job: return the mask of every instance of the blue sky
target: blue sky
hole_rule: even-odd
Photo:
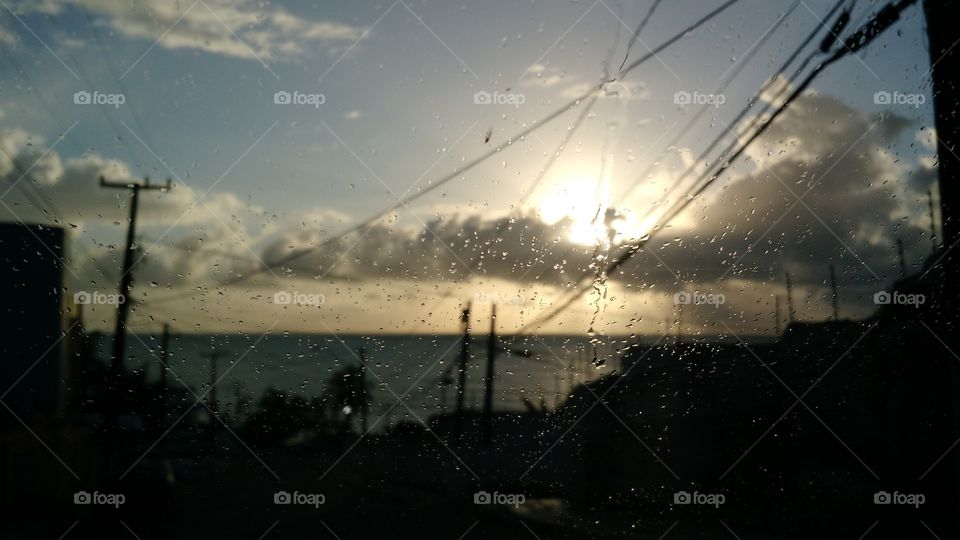
[[[0,16],[0,42],[5,50],[0,105],[3,126],[33,144],[9,142],[11,151],[25,153],[50,147],[61,133],[74,126],[53,151],[63,163],[93,156],[127,166],[133,177],[180,177],[166,204],[147,198],[142,235],[147,246],[163,236],[142,274],[171,289],[187,286],[184,279],[162,279],[176,264],[166,243],[201,238],[254,264],[278,242],[290,245],[341,230],[388,206],[416,183],[425,186],[536,122],[601,77],[604,59],[612,57],[614,72],[624,56],[629,31],[643,18],[650,2],[563,2],[290,2],[272,4],[212,1],[157,5],[95,0],[23,2]],[[725,103],[711,111],[677,147],[663,154],[665,142],[697,109],[675,104],[676,92],[710,93],[794,3],[745,0],[620,80],[627,92],[601,99],[523,210],[516,203],[577,116],[575,110],[385,221],[385,226],[413,233],[433,218],[495,218],[520,210],[550,222],[562,217],[568,204],[573,222],[589,221],[597,177],[605,175],[606,203],[639,214],[656,201],[663,188],[733,117],[834,3],[810,0],[796,7],[724,93]],[[922,79],[929,67],[920,10],[914,7],[894,29],[858,57],[845,59],[814,84],[815,92],[844,106],[842,115],[892,113],[910,125],[874,142],[901,160],[921,168],[928,155],[917,148],[918,133],[931,117],[928,98],[920,108],[876,105],[875,92],[930,95]],[[109,264],[111,244],[121,242],[125,210],[115,196],[75,189],[63,205],[90,209],[64,218],[77,226],[75,241]],[[721,2],[665,1],[629,55],[634,60]],[[344,327],[353,329],[402,328],[409,321],[386,317],[391,305],[365,312],[344,299]],[[444,278],[404,275],[353,284],[384,295],[412,280],[427,297]],[[72,96],[79,91],[125,95],[120,107],[76,105]],[[321,106],[274,104],[277,91],[324,95]],[[618,197],[651,162],[659,165],[656,179],[626,200]],[[474,95],[481,91],[523,96],[523,105],[476,105]],[[907,215],[919,207],[900,170]],[[837,133],[838,154],[856,144],[857,134]],[[7,219],[42,220],[45,216],[24,206]],[[878,5],[861,1],[852,18],[861,23]],[[521,296],[551,297],[535,283],[521,285]],[[222,263],[200,253],[197,275]],[[448,310],[479,288],[459,287]],[[309,313],[297,312],[295,328],[314,327]],[[750,176],[760,159],[737,165],[736,174]],[[94,276],[98,288],[111,289],[109,279]],[[823,117],[820,122],[826,133],[836,118]],[[451,329],[452,320],[432,324],[438,330]],[[43,186],[64,183],[55,173]],[[485,276],[509,284],[511,275]],[[696,219],[679,220],[689,233]],[[527,314],[516,313],[507,324],[517,324]],[[517,283],[501,287],[515,295]]]

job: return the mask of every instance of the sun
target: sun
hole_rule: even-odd
[[[568,228],[568,239],[575,243],[585,245],[595,245],[607,238],[602,217],[606,206],[604,201],[598,200],[596,180],[588,177],[582,177],[561,183],[539,201],[538,206],[541,219],[547,223],[554,224],[566,218],[571,222]]]
[[[577,176],[557,185],[538,202],[539,215],[544,222],[554,224],[566,218],[569,222],[567,229],[567,238],[574,243],[587,246],[607,245],[611,237],[604,220],[611,205],[604,185],[598,191],[597,180],[588,176]],[[640,227],[631,213],[615,207],[618,213],[616,219],[611,223],[615,242],[631,237],[639,237]]]

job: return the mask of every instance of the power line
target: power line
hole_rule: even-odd
[[[521,334],[528,329],[537,327],[547,322],[566,309],[591,289],[573,290],[556,310],[536,318],[519,330]],[[681,181],[694,171],[698,163],[702,162],[723,139],[726,135],[726,131],[717,136],[697,158],[677,179],[663,198],[667,200],[681,185]],[[799,56],[819,34],[822,26],[818,21],[815,27],[782,64],[776,73],[783,73]],[[756,102],[775,80],[775,77],[767,81],[735,118],[729,123],[730,127],[735,126],[749,113]],[[640,174],[635,182],[621,195],[620,200],[625,200],[656,166],[653,162]],[[691,129],[699,118],[695,118],[667,145],[667,149],[677,143]],[[793,81],[818,53],[814,52],[795,70],[788,80]],[[839,0],[824,18],[830,19],[841,9],[846,0]],[[594,271],[586,269],[574,283],[580,284],[595,275]],[[748,130],[753,128],[769,107],[768,102],[761,111],[753,117]],[[638,220],[644,224],[652,215],[654,209],[650,209]],[[770,101],[775,101],[786,92],[787,87],[785,84]],[[750,59],[746,59],[738,66],[738,71],[743,69]],[[710,105],[706,104],[700,109],[701,117]],[[732,76],[726,81],[728,85],[736,76]],[[777,24],[782,24],[786,17],[782,17]],[[753,50],[758,52],[760,44]],[[791,10],[796,8],[797,2]],[[723,93],[722,89],[716,93]],[[724,88],[724,83],[719,88]],[[768,35],[773,36],[771,31]]]
[[[40,213],[52,214],[51,218],[54,224],[69,224],[64,214],[51,199],[38,187],[38,183],[29,170],[24,170],[19,161],[0,144],[0,150],[10,161],[19,177],[15,179],[8,175],[7,178]],[[73,248],[78,251],[77,257],[82,259],[89,257],[104,278],[111,274],[97,261],[95,256],[90,255],[81,245]],[[66,254],[65,259],[73,259]],[[23,222],[20,218],[16,216],[18,221]]]
[[[87,10],[81,10],[89,28],[91,35],[96,43],[110,74],[121,93],[125,96],[130,95],[121,79],[118,76],[113,63],[107,49],[103,44],[96,30]],[[148,134],[133,102],[128,102],[125,108],[129,110],[135,125],[140,132],[143,140],[149,141]]]
[[[105,112],[103,106],[91,102],[90,106],[95,108],[99,112],[118,140],[126,150],[133,166],[142,172],[142,168],[137,162],[137,154],[117,125],[113,118]],[[81,63],[77,62],[71,55],[71,59],[75,65],[82,80],[87,86],[87,91],[92,91],[97,88],[91,81]],[[65,32],[65,29],[57,23],[49,13],[45,16],[52,26],[56,26]]]
[[[652,3],[645,16],[631,37],[631,39],[628,43],[625,55],[620,67],[621,73],[632,49],[638,39],[640,34],[649,22],[655,12],[663,0],[654,0]]]
[[[23,181],[17,185],[18,189],[37,207],[39,212],[45,212],[44,206],[48,207],[55,223],[68,223],[64,213],[58,207],[51,198],[44,193],[34,177],[22,170],[18,163],[1,145],[0,149],[8,157],[18,170],[24,180],[28,180],[24,188]],[[39,103],[42,109],[50,119],[55,126],[59,126],[59,121],[48,102],[44,99],[40,88],[35,85],[27,72],[20,63],[16,60],[16,56],[11,48],[7,47],[9,54],[4,56],[12,65],[18,76],[22,78],[33,91],[29,92]],[[97,260],[95,256],[90,254],[82,244],[70,244],[75,251],[78,259],[90,259],[103,277],[108,277],[113,273],[106,270]],[[72,138],[64,137],[65,141],[73,150],[74,154],[82,153]],[[38,204],[35,199],[26,193],[26,189],[30,190],[34,196],[42,200],[44,204]],[[61,128],[57,128],[62,133],[66,132]]]
[[[515,208],[514,213],[521,212],[527,201],[544,179],[558,159],[599,99],[600,95],[595,93],[583,109],[573,124],[566,131],[555,151],[549,155],[547,161],[533,181],[524,193]],[[603,67],[603,77],[600,82],[605,82],[609,77],[609,66],[620,40],[620,25],[618,25],[614,40]],[[500,240],[503,232],[510,220],[501,220],[497,227],[494,237],[488,244],[488,248]],[[482,258],[483,253],[479,251],[468,266],[468,271],[471,275],[476,271]],[[429,316],[448,296],[443,294],[427,312]],[[411,333],[415,333],[423,324],[419,324]],[[459,279],[454,283],[460,283]]]
[[[601,82],[570,101],[501,144],[471,161],[466,165],[443,177],[416,193],[403,197],[380,212],[336,235],[323,241],[318,244],[287,256],[278,261],[265,264],[269,268],[287,264],[304,256],[313,251],[320,249],[373,223],[385,215],[404,206],[455,179],[511,146],[517,141],[521,141],[544,126],[575,107],[581,102],[602,91],[607,83]],[[741,0],[727,0],[727,1],[670,38],[642,57],[629,64],[620,74],[624,76],[689,34]],[[259,274],[267,269],[259,269]]]
[[[683,198],[665,214],[662,223],[668,223],[687,207],[727,170],[759,136],[763,134],[772,124],[810,85],[825,69],[841,59],[862,49],[874,40],[897,21],[901,12],[917,0],[900,0],[886,5],[869,21],[844,40],[842,46],[814,69],[762,126],[733,153],[730,158],[722,161],[711,176],[707,170],[698,181],[700,186],[689,191],[687,196]],[[634,243],[608,265],[606,273],[611,274],[642,249],[659,230],[654,229],[647,237]],[[520,328],[519,335],[531,328],[541,326],[558,315],[587,291],[581,290],[566,301],[560,307],[537,319],[536,324],[532,323]]]
[[[681,185],[681,181],[694,171],[698,163],[703,162],[706,158],[726,136],[729,129],[720,134],[701,152],[690,166],[681,174],[664,197],[666,200]],[[736,126],[749,114],[755,105],[776,80],[776,75],[765,83],[755,95],[729,124],[729,126]],[[789,68],[800,54],[816,37],[820,32],[822,25],[818,22],[816,26],[798,47],[776,72],[777,75],[781,74]],[[759,112],[753,117],[747,130],[753,129],[759,120],[770,108],[788,89],[788,85],[783,85],[771,99],[767,100]],[[809,55],[805,61],[800,64],[789,77],[788,82],[796,79],[819,53],[815,51]],[[833,17],[846,0],[840,0],[824,18],[829,19]],[[643,178],[642,176],[624,193],[623,197],[629,196]],[[641,223],[648,219],[652,213],[652,208],[640,219]]]
[[[433,191],[476,167],[519,141],[523,141],[530,135],[577,106],[583,101],[599,94],[610,81],[602,81],[568,102],[499,145],[445,176],[439,179],[420,191],[400,198],[397,202],[351,227],[311,246],[297,251],[276,261],[264,263],[262,267],[221,284],[225,286],[233,285],[247,280],[258,274],[270,271],[275,267],[286,265],[315,251],[331,245],[338,241],[371,225],[386,215]],[[727,0],[722,4],[709,12],[621,70],[620,77],[624,76],[670,47],[691,32],[696,30],[740,1],[741,0]]]
[[[751,51],[741,60],[739,64],[713,93],[722,94],[756,55],[762,47],[773,35],[786,20],[789,15],[801,5],[801,1],[797,0],[793,5],[757,43]],[[694,126],[713,105],[703,104],[697,114],[684,127],[664,148],[669,148],[679,143]],[[653,161],[639,176],[637,180],[619,196],[621,201],[625,200],[655,168],[657,162]],[[737,118],[732,121],[731,125],[735,124],[747,114],[756,100],[750,101]],[[819,31],[819,25],[797,50],[802,50]],[[782,73],[792,62],[796,55],[794,54],[777,72]],[[648,216],[645,216],[639,221],[643,222]],[[689,168],[683,175],[690,173]],[[765,90],[766,86],[761,90],[761,94]],[[828,13],[827,18],[833,16]]]

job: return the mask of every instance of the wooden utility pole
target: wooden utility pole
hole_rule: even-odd
[[[167,367],[169,359],[169,353],[170,325],[164,322],[161,342],[161,346],[159,392],[159,399],[160,409],[158,417],[160,430],[165,430],[166,426],[167,400]]]
[[[835,267],[832,263],[829,268],[830,272],[830,276],[832,296],[833,321],[839,321],[839,301],[838,286],[835,271]]]
[[[210,415],[210,420],[206,430],[208,450],[211,458],[216,454],[217,448],[216,440],[217,436],[218,407],[216,387],[217,383],[217,362],[219,358],[226,355],[226,351],[215,349],[201,354],[201,356],[209,360],[209,370],[210,386],[208,390],[208,411]],[[212,459],[211,463],[212,471],[216,472],[216,461]]]
[[[905,257],[903,243],[901,238],[897,238],[897,245],[899,262],[900,270],[900,277],[902,278],[906,277],[907,271],[906,259]]]
[[[487,364],[485,386],[483,415],[484,431],[484,441],[489,444],[492,440],[492,419],[493,398],[495,370],[495,360],[497,352],[496,337],[496,304],[492,303],[490,331],[488,339],[487,356]]]
[[[775,327],[775,334],[779,337],[782,331],[781,326],[780,311],[781,313],[780,300],[780,295],[775,295],[775,311],[774,315]]]
[[[466,389],[467,373],[469,359],[470,341],[470,322],[471,304],[468,303],[461,313],[461,323],[463,331],[459,359],[459,368],[457,392],[456,419],[456,434],[457,438],[461,438],[463,431],[463,419]]]
[[[554,376],[554,400],[553,407],[555,411],[559,406],[560,401],[561,397],[561,374],[560,370],[555,370],[553,374]]]
[[[792,284],[790,273],[786,271],[785,275],[786,279],[786,291],[788,310],[788,326],[794,322],[796,318],[795,313],[793,301]]]
[[[676,306],[677,312],[677,323],[675,343],[675,347],[680,347],[682,343],[683,314],[683,304],[678,302]]]
[[[141,190],[159,190],[165,192],[170,190],[172,186],[170,179],[163,185],[151,185],[147,177],[142,184],[133,181],[125,182],[109,182],[101,175],[100,180],[100,186],[104,188],[130,190],[131,194],[129,215],[125,249],[119,287],[119,293],[110,366],[110,370],[113,381],[113,389],[108,393],[113,396],[108,407],[108,424],[115,424],[119,405],[120,380],[122,375],[125,351],[126,325],[131,299],[135,250],[134,242],[139,201],[139,194]]]
[[[219,349],[215,349],[201,354],[201,356],[209,360],[209,370],[210,386],[208,394],[208,406],[212,413],[216,413],[218,409],[216,389],[217,377],[217,363],[218,359],[228,355],[228,353]]]
[[[367,385],[366,378],[367,367],[366,356],[366,351],[365,347],[360,347],[358,353],[358,357],[360,361],[359,386],[359,390],[361,394],[361,425],[362,433],[365,434],[368,432],[369,406],[369,401],[366,392]]]
[[[938,244],[936,232],[934,202],[932,192],[929,188],[927,193],[928,197],[928,205],[929,223],[932,252],[936,253],[938,249]]]

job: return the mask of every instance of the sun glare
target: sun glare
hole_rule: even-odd
[[[540,200],[538,209],[541,217],[545,222],[553,224],[565,219],[569,219],[570,223],[568,234],[570,241],[585,245],[595,245],[606,237],[602,216],[606,205],[597,198],[597,180],[587,177],[579,177],[562,183]],[[601,218],[595,219],[599,212]]]
[[[559,185],[539,201],[538,209],[541,219],[547,223],[554,224],[564,219],[569,220],[567,238],[573,243],[591,246],[608,243],[609,236],[605,223],[606,212],[610,205],[605,194],[598,198],[596,179],[588,176],[580,176]],[[619,214],[612,224],[615,234],[615,242],[628,238],[640,238],[644,229],[631,213]]]

